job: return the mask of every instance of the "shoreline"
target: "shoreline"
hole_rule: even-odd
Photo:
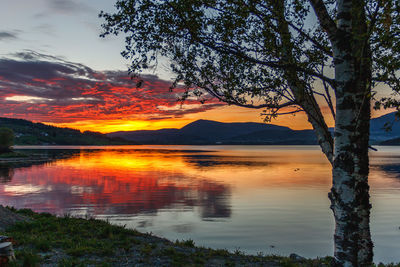
[[[148,233],[143,233],[120,226],[112,225],[108,222],[91,218],[86,219],[67,216],[59,217],[46,213],[36,213],[30,210],[16,210],[12,208],[6,208],[19,216],[24,216],[27,220],[18,222],[4,230],[0,230],[0,234],[13,238],[15,252],[17,260],[13,266],[20,266],[28,262],[33,266],[74,266],[78,265],[85,266],[330,266],[333,257],[306,259],[293,253],[288,257],[261,254],[255,255],[247,255],[240,251],[230,252],[224,249],[214,249],[196,246],[193,240],[178,240],[174,242]]]

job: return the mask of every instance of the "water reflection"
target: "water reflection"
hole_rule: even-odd
[[[229,186],[193,175],[187,175],[181,167],[185,164],[182,155],[188,152],[123,150],[100,151],[96,150],[83,150],[67,155],[63,154],[64,159],[38,164],[33,162],[31,168],[20,168],[6,167],[2,169],[2,180],[5,185],[0,188],[0,201],[18,207],[28,207],[40,211],[45,211],[60,214],[68,213],[89,215],[140,214],[140,213],[155,214],[161,209],[189,209],[193,207],[199,207],[199,215],[203,218],[222,218],[229,217],[231,213],[229,205],[230,190]],[[14,174],[14,182],[10,181]],[[56,151],[49,151],[55,155]]]
[[[14,173],[14,169],[28,168],[35,165],[44,165],[57,160],[71,157],[79,152],[79,150],[61,150],[55,149],[53,150],[42,150],[38,151],[32,150],[27,150],[23,153],[27,156],[26,158],[6,159],[0,160],[0,183],[8,183],[12,180]]]
[[[1,166],[0,164],[0,183],[3,184],[7,183],[11,181],[14,174],[14,169],[9,167],[10,166]]]
[[[377,167],[382,171],[388,175],[385,176],[392,176],[390,177],[400,178],[400,164],[385,164],[387,165],[382,165]]]
[[[187,164],[195,167],[202,168],[211,168],[209,167],[225,168],[234,166],[239,167],[237,166],[244,167],[264,167],[270,164],[264,161],[259,161],[258,157],[249,158],[237,157],[233,157],[217,155],[194,155],[187,155],[183,156],[183,158]]]
[[[296,253],[308,257],[332,255],[333,218],[327,196],[331,186],[331,171],[329,163],[323,156],[318,147],[270,147],[266,146],[198,147],[132,147],[128,149],[111,147],[94,150],[83,147],[76,150],[37,150],[30,153],[46,153],[51,161],[20,166],[0,165],[0,204],[23,208],[32,208],[37,211],[44,211],[60,214],[68,213],[81,216],[89,215],[107,219],[114,223],[155,233],[173,240],[191,238],[199,245],[231,249],[239,248],[249,253],[263,252],[286,255]],[[375,261],[399,262],[400,236],[398,219],[400,215],[400,150],[396,148],[379,148],[378,152],[371,153],[371,168],[370,177],[372,209],[371,227],[375,250]]]

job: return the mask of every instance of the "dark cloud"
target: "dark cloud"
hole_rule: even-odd
[[[177,89],[172,94],[169,90],[170,81],[161,80],[156,75],[142,75],[144,82],[142,87],[136,89],[136,81],[131,79],[125,71],[96,71],[84,65],[67,61],[61,58],[37,53],[33,51],[25,51],[6,58],[0,58],[0,116],[30,119],[57,123],[91,119],[139,119],[156,120],[162,118],[172,118],[181,117],[189,113],[201,112],[222,105],[214,100],[203,106],[194,100],[187,100],[183,108],[177,100],[182,90]]]
[[[14,33],[9,32],[5,31],[0,31],[0,42],[1,40],[10,39],[17,39],[17,35]]]
[[[87,12],[94,11],[93,9],[86,5],[82,3],[79,3],[75,1],[71,0],[47,0],[47,5],[53,10],[57,12],[64,13],[71,13],[82,12]]]

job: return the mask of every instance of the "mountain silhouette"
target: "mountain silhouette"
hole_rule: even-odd
[[[110,133],[106,136],[113,137],[118,137],[127,140],[143,144],[207,145],[218,144],[235,145],[263,145],[317,145],[317,141],[313,130],[294,130],[287,127],[270,124],[249,122],[231,123],[226,123],[209,120],[198,120],[188,124],[180,129],[169,129],[138,131],[123,131]],[[371,144],[375,145],[393,139],[400,138],[400,123],[395,116],[395,112],[393,112],[371,120]],[[400,144],[400,139],[394,141],[389,144]],[[391,126],[391,131],[389,131],[387,126]],[[330,129],[332,133],[334,129]]]
[[[51,126],[40,123],[34,123],[26,120],[7,118],[0,118],[0,126],[11,128],[15,134],[15,145],[106,145],[129,144],[149,144],[172,145],[213,145],[217,144],[234,145],[317,145],[317,141],[313,130],[294,130],[287,127],[272,124],[248,122],[226,123],[209,120],[198,120],[188,124],[180,129],[170,128],[155,130],[123,131],[115,132],[104,135],[100,133],[88,131],[82,133],[78,130]],[[372,119],[370,129],[370,143],[373,145],[400,145],[400,122],[397,118],[395,112],[393,112],[377,118]],[[332,127],[329,131],[333,132]]]

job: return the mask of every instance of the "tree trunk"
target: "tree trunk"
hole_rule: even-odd
[[[366,35],[366,24],[363,1],[357,0],[341,0],[337,6],[338,14],[337,31],[334,46],[335,79],[337,83],[336,98],[336,119],[334,139],[334,157],[332,174],[333,178],[333,186],[329,196],[335,219],[335,234],[334,238],[335,246],[334,256],[339,266],[371,266],[373,257],[372,244],[369,225],[370,219],[370,208],[368,178],[369,169],[368,146],[369,141],[371,74],[371,61],[369,45]]]
[[[353,110],[349,109],[347,113],[343,110],[337,112],[337,117],[344,116],[347,123],[337,123],[335,133],[335,156],[332,173],[333,177],[333,184],[331,192],[329,195],[331,202],[336,224],[334,237],[335,247],[334,255],[339,266],[370,266],[372,262],[372,244],[369,225],[370,219],[370,210],[368,178],[369,163],[368,156],[368,137],[369,125],[368,120],[363,120],[363,126],[356,127],[355,117],[351,115]]]

